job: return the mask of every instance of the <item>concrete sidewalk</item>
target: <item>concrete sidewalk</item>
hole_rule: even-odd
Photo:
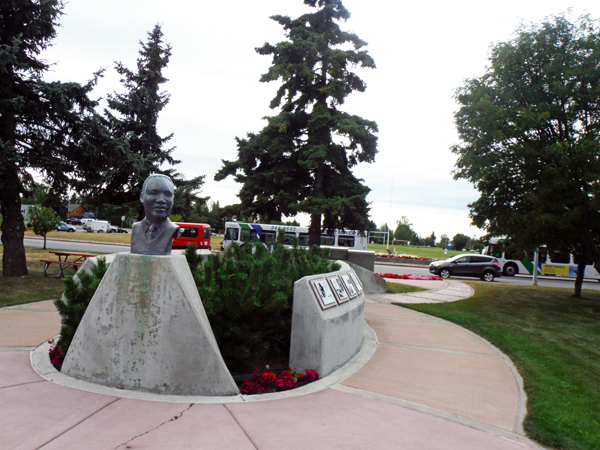
[[[392,303],[440,303],[461,300],[473,296],[474,292],[472,288],[463,282],[455,280],[415,280],[393,279],[386,279],[386,282],[399,283],[423,288],[428,290],[401,294],[377,294],[369,295],[368,298],[374,301],[391,304]]]
[[[51,302],[0,309],[0,448],[5,449],[204,449],[330,449],[503,450],[541,448],[524,437],[521,426],[525,401],[520,379],[510,361],[491,345],[470,332],[444,321],[390,304],[401,298],[411,300],[409,293],[369,296],[365,307],[367,344],[364,351],[346,367],[326,378],[303,388],[305,395],[292,392],[264,396],[240,396],[224,399],[197,398],[191,401],[166,402],[162,397],[125,398],[115,389],[108,396],[55,383],[35,373],[30,360],[30,350],[59,332],[59,320]],[[427,282],[432,289],[429,294],[456,300],[457,282]]]

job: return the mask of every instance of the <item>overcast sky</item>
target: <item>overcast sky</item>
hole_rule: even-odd
[[[355,172],[370,187],[371,217],[379,226],[387,222],[392,228],[401,216],[407,216],[420,236],[462,233],[481,236],[484,232],[470,225],[467,205],[478,197],[477,191],[466,181],[454,181],[451,173],[456,159],[449,147],[458,142],[452,115],[457,107],[452,95],[465,79],[483,75],[491,43],[509,40],[519,23],[539,22],[546,16],[571,10],[572,19],[587,11],[595,18],[600,17],[600,4],[576,0],[556,1],[507,0],[503,2],[480,1],[424,2],[343,0],[352,17],[341,28],[355,33],[369,44],[367,48],[377,64],[377,69],[358,71],[367,84],[367,92],[351,94],[341,109],[379,123],[378,154],[374,163],[357,165]],[[217,183],[212,179],[221,166],[221,159],[232,160],[237,158],[235,137],[258,131],[267,123],[262,118],[276,113],[267,107],[280,83],[259,83],[259,78],[270,67],[271,57],[257,55],[254,49],[268,42],[274,44],[284,39],[282,28],[268,17],[276,14],[294,17],[313,9],[304,6],[302,0],[232,0],[225,2],[189,0],[71,0],[65,7],[57,39],[43,57],[56,63],[48,79],[85,82],[102,66],[108,69],[94,94],[98,97],[122,89],[114,69],[115,60],[134,70],[140,46],[156,23],[161,23],[165,39],[174,48],[171,60],[164,74],[170,80],[162,86],[171,94],[170,104],[160,114],[159,129],[162,136],[173,133],[174,157],[183,162],[175,168],[187,177],[206,175],[202,194],[225,205],[235,203],[240,186],[229,178]],[[301,219],[302,225],[308,225],[308,219]]]

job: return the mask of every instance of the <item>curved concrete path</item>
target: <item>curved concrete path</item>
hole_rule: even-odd
[[[89,392],[56,384],[38,375],[31,366],[30,350],[58,333],[59,320],[51,301],[0,309],[0,449],[193,449],[333,449],[496,450],[541,448],[524,437],[520,427],[525,401],[518,375],[509,360],[484,340],[461,328],[438,319],[388,304],[401,298],[412,301],[410,295],[385,294],[367,297],[366,317],[376,336],[367,328],[374,352],[369,361],[354,361],[355,371],[340,381],[340,376],[322,390],[305,394],[258,401],[240,396],[237,402],[189,403],[142,400]],[[459,282],[428,282],[433,289],[428,295],[455,297]],[[318,383],[327,386],[327,378]]]

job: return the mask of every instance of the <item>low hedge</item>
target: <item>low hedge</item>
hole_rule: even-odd
[[[291,330],[293,287],[295,281],[307,275],[330,272],[339,269],[339,265],[328,260],[329,252],[319,255],[319,248],[315,246],[310,250],[299,248],[296,242],[287,250],[283,243],[285,235],[281,232],[270,250],[260,243],[242,245],[232,244],[224,254],[212,254],[205,263],[201,263],[193,247],[186,248],[186,255],[212,328],[227,366],[232,372],[253,371],[260,362],[271,360],[280,361],[288,359]]]

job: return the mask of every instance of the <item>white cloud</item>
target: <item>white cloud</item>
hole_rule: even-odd
[[[368,84],[367,92],[351,94],[344,107],[349,112],[377,122],[379,126],[379,153],[374,164],[358,166],[357,173],[371,189],[372,219],[379,225],[385,222],[392,224],[403,215],[408,216],[419,234],[483,234],[479,230],[469,228],[467,204],[477,198],[477,192],[467,183],[454,181],[451,174],[455,158],[448,148],[458,140],[451,119],[456,107],[452,95],[465,79],[484,73],[490,43],[508,39],[520,21],[536,22],[548,15],[564,12],[567,7],[562,1],[528,2],[509,0],[502,3],[460,0],[433,5],[429,3],[345,0],[344,4],[353,16],[343,27],[369,43],[367,49],[376,61],[377,69],[359,71]],[[134,68],[140,44],[156,23],[162,23],[166,41],[173,45],[173,55],[165,74],[170,80],[165,86],[172,100],[160,116],[159,130],[164,135],[174,132],[175,158],[183,160],[176,169],[188,176],[206,175],[204,193],[223,205],[237,202],[238,185],[229,179],[218,183],[212,181],[222,159],[236,159],[235,137],[259,131],[264,124],[262,117],[273,114],[268,107],[278,83],[260,84],[257,79],[269,68],[270,58],[258,55],[253,48],[283,40],[282,28],[268,17],[277,14],[295,17],[308,9],[301,0],[235,0],[224,2],[137,0],[82,1],[67,2],[56,41],[44,57],[57,63],[50,76],[64,81],[87,81],[101,66],[109,69],[96,90],[99,96],[121,89],[113,61],[122,61],[126,67]],[[586,8],[598,18],[600,6],[579,0],[571,0],[575,18]]]

